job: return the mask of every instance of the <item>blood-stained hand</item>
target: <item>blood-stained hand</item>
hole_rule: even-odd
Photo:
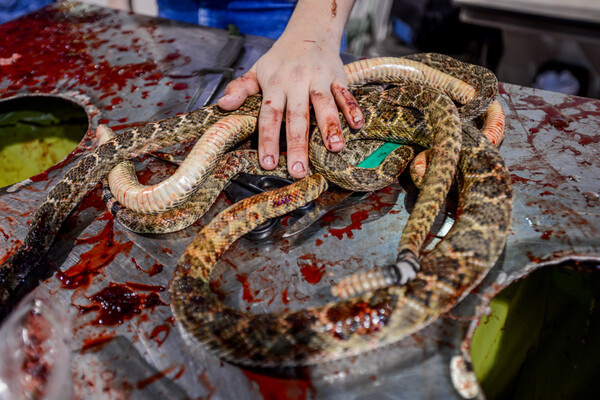
[[[263,55],[246,74],[230,83],[218,103],[223,109],[230,110],[238,108],[248,96],[262,92],[263,98],[258,122],[259,138],[259,154],[261,166],[268,170],[275,168],[279,153],[279,138],[282,121],[285,115],[287,155],[287,162],[290,175],[298,179],[306,176],[308,164],[308,137],[310,130],[310,106],[311,104],[327,150],[338,152],[345,146],[338,111],[341,110],[350,127],[358,129],[364,125],[364,117],[356,101],[348,89],[342,62],[339,55],[339,38],[332,32],[332,28],[323,28],[320,36],[302,24],[298,25],[298,19],[304,11],[300,6],[309,4],[311,0],[303,2],[299,2],[293,17],[285,31],[268,52]]]

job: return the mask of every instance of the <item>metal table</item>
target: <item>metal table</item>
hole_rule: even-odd
[[[491,298],[512,281],[538,267],[567,259],[600,260],[600,149],[600,101],[503,84],[499,98],[507,114],[506,138],[501,149],[513,176],[515,207],[512,229],[503,256],[486,280],[447,316],[405,340],[358,357],[296,370],[250,370],[229,364],[186,342],[171,315],[166,287],[177,260],[202,225],[226,205],[223,197],[198,224],[181,232],[157,236],[132,234],[112,219],[100,199],[100,189],[90,194],[69,218],[49,253],[49,260],[60,272],[51,273],[34,292],[48,296],[70,319],[73,392],[79,398],[137,398],[284,399],[329,398],[334,399],[461,398],[461,393],[482,396],[465,367],[471,333]],[[75,3],[61,3],[0,26],[0,58],[16,57],[16,61],[0,67],[0,97],[3,101],[19,96],[37,95],[66,97],[85,108],[90,120],[88,132],[76,150],[56,166],[24,182],[0,190],[0,259],[4,259],[20,244],[26,232],[29,218],[51,188],[78,158],[96,144],[92,134],[99,123],[107,123],[117,131],[173,115],[184,110],[197,85],[196,70],[209,65],[227,39],[226,32]],[[400,182],[361,201],[352,200],[297,237],[282,239],[283,229],[270,239],[257,243],[242,238],[223,256],[214,274],[213,289],[229,304],[256,312],[292,309],[319,304],[329,299],[329,284],[358,269],[393,262],[398,238],[416,193],[404,178]],[[249,36],[236,68],[241,75],[269,48],[271,40]],[[136,161],[143,182],[153,182],[172,172],[172,167],[146,156]],[[447,222],[441,216],[437,226],[443,229]]]

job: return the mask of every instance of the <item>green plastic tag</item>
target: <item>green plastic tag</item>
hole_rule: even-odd
[[[379,166],[381,163],[392,151],[401,146],[401,145],[395,143],[387,142],[374,152],[367,158],[357,165],[358,167],[367,168],[373,168]]]

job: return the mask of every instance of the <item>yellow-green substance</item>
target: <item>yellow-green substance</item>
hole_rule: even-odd
[[[49,97],[30,97],[0,102],[0,187],[16,183],[42,172],[60,161],[76,147],[86,132],[88,125],[87,117],[83,109],[70,102],[61,99]]]
[[[500,293],[491,303],[492,313],[482,320],[474,335],[471,345],[471,353],[474,370],[488,400],[495,399],[574,399],[599,398],[598,385],[600,366],[600,309],[597,303],[600,298],[600,272],[598,263],[589,262],[545,267],[512,284]]]

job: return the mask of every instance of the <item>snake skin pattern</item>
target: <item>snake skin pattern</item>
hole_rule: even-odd
[[[359,353],[397,340],[419,329],[450,308],[476,285],[497,259],[506,239],[512,209],[510,179],[499,153],[479,132],[463,124],[464,138],[461,147],[459,114],[470,119],[474,94],[468,94],[457,114],[451,101],[429,89],[418,89],[425,96],[445,104],[424,113],[428,124],[438,124],[431,132],[443,131],[446,135],[432,136],[428,139],[439,153],[433,156],[438,162],[431,165],[430,177],[418,201],[435,207],[452,179],[457,158],[459,169],[459,214],[453,228],[443,241],[420,261],[421,269],[415,280],[402,287],[399,266],[390,266],[389,270],[396,279],[391,286],[368,292],[349,300],[330,303],[322,307],[283,314],[250,314],[224,306],[209,289],[210,273],[215,263],[228,246],[237,238],[273,216],[280,215],[315,198],[327,187],[327,179],[319,172],[290,186],[245,200],[230,207],[204,228],[180,259],[170,285],[171,305],[178,320],[191,335],[225,358],[239,363],[255,365],[308,364]],[[29,273],[39,265],[61,224],[81,199],[121,161],[201,135],[204,128],[229,115],[257,116],[261,99],[253,95],[238,111],[226,113],[214,106],[130,130],[107,142],[81,159],[54,187],[34,216],[32,225],[22,246],[0,266],[0,301],[5,313],[16,299],[14,295]],[[417,258],[424,229],[409,222],[404,247]],[[378,95],[379,105],[399,107],[403,104],[388,92]],[[440,56],[424,57],[424,63],[440,61],[449,69],[462,68]],[[423,211],[420,219],[428,219],[433,212]],[[488,106],[493,97],[486,103],[477,104],[477,109]],[[487,94],[487,86],[479,87],[479,93]],[[437,120],[444,119],[451,127],[447,128]],[[439,174],[444,178],[436,180],[432,177]],[[239,223],[231,223],[232,214]]]
[[[215,105],[210,106],[177,116],[129,130],[99,146],[92,152],[81,158],[57,183],[50,191],[44,201],[33,216],[31,225],[21,246],[0,265],[0,318],[1,320],[24,294],[23,285],[27,283],[27,278],[38,266],[43,265],[46,252],[64,221],[85,195],[95,188],[114,166],[125,160],[188,140],[194,139],[201,135],[206,127],[229,115],[243,115],[257,117],[261,102],[261,96],[257,95],[248,98],[237,111],[225,112]]]
[[[172,177],[156,185],[146,186],[139,183],[131,166],[120,168],[120,173],[113,170],[109,176],[110,190],[105,188],[105,202],[118,220],[130,230],[140,233],[165,233],[184,229],[202,215],[199,211],[207,209],[197,201],[181,202],[192,194],[209,175],[215,159],[222,155],[225,142],[231,142],[232,137],[246,137],[252,122],[246,117],[242,123],[227,123],[225,119],[210,127],[190,152],[184,163]],[[442,90],[457,102],[468,102],[460,108],[463,120],[467,121],[482,113],[492,101],[497,92],[497,82],[495,76],[485,68],[469,65],[439,54],[412,55],[413,60],[386,57],[359,61],[344,66],[350,85],[367,82],[394,83],[419,82]],[[328,155],[318,137],[311,147],[312,161],[318,165],[327,165],[321,169],[330,180],[353,190],[374,190],[389,185],[399,175],[398,166],[410,154],[407,148],[398,149],[376,170],[355,169],[358,158],[364,158],[373,151],[365,142],[366,134],[358,136],[346,137],[347,147],[338,155]],[[414,134],[427,128],[421,116],[410,108],[401,109],[395,108],[391,114],[395,119],[396,130],[403,130],[412,134],[412,143],[420,144]],[[483,131],[486,136],[493,138],[503,134],[504,116],[498,102],[494,101],[482,117],[484,124]],[[411,175],[417,185],[422,185],[426,167],[426,154],[420,153],[411,165]],[[355,89],[355,95],[358,100],[373,92],[382,90],[380,86],[370,84]],[[201,187],[202,200],[208,191]],[[156,215],[155,219],[144,217],[148,213]],[[371,102],[365,101],[362,105],[366,110]],[[205,187],[221,188],[206,182]],[[243,116],[231,116],[240,121]],[[391,141],[399,141],[397,135]],[[470,84],[458,79],[466,79]],[[223,124],[229,129],[221,129]],[[111,190],[119,200],[115,200]]]
[[[467,64],[439,54],[412,55],[412,59],[385,57],[358,61],[344,66],[350,87],[371,82],[403,84],[420,84],[440,89],[455,101],[462,105],[459,110],[462,119],[467,121],[483,113],[492,102],[497,92],[497,78],[487,69]],[[256,120],[251,117],[234,115],[218,121],[206,131],[198,141],[184,162],[174,175],[162,182],[148,186],[140,184],[134,174],[126,174],[119,178],[115,173],[109,180],[111,190],[119,203],[131,210],[140,213],[158,214],[169,210],[185,201],[210,173],[216,162],[231,143],[242,140],[253,130]],[[348,165],[338,173],[345,174],[354,167]],[[397,118],[398,122],[408,121],[409,114],[402,118]],[[488,125],[496,125],[493,118],[487,118]],[[313,151],[326,151],[319,144]],[[329,171],[329,178],[335,173]],[[362,188],[354,185],[356,191]]]
[[[328,361],[361,353],[399,340],[419,330],[450,309],[476,286],[494,264],[503,249],[510,225],[512,210],[512,191],[509,173],[497,149],[474,127],[466,124],[463,129],[463,143],[458,164],[459,208],[454,225],[442,241],[421,260],[421,270],[413,281],[400,286],[400,274],[392,264],[384,273],[392,277],[386,287],[367,291],[359,296],[343,301],[334,301],[320,307],[279,314],[266,313],[255,314],[233,309],[223,304],[210,289],[210,274],[219,257],[235,239],[262,222],[261,214],[269,217],[284,214],[312,198],[310,191],[304,192],[306,180],[319,179],[305,189],[321,189],[322,177],[317,174],[284,188],[247,199],[226,209],[202,230],[180,259],[170,284],[171,306],[178,320],[189,335],[222,358],[239,364],[257,366],[305,365]],[[236,223],[232,224],[232,215],[236,215]]]

